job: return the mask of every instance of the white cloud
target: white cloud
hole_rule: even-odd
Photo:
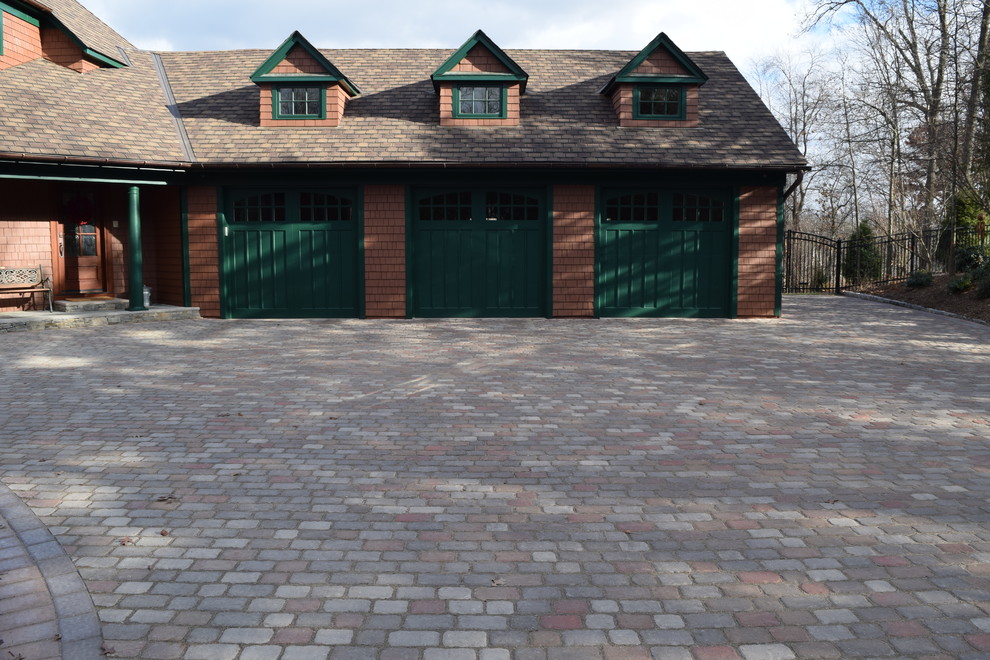
[[[373,6],[366,0],[296,0],[278,5],[276,12],[266,0],[82,0],[91,10],[140,47],[152,49],[210,50],[234,48],[274,48],[296,28],[319,47],[425,47],[456,48],[479,27],[505,48],[575,48],[639,50],[662,30],[685,51],[723,50],[743,69],[756,59],[814,38],[798,34],[808,0],[692,0],[688,3],[651,0],[445,0],[377,0]]]

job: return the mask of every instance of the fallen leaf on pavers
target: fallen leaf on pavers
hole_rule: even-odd
[[[492,578],[491,582],[493,586],[501,586],[505,584],[505,580],[501,578]]]
[[[177,502],[179,498],[174,495],[171,494],[159,496],[156,500],[157,502],[171,503]]]
[[[105,644],[101,646],[102,655],[107,656],[111,656],[116,655],[116,649]]]
[[[62,637],[62,635],[58,633],[57,632],[54,636],[54,640],[57,641],[61,641]]]
[[[119,542],[121,546],[131,545],[135,544],[135,541],[129,537],[124,537]]]
[[[13,652],[9,651],[8,650],[8,654],[15,660],[26,660],[25,656],[19,653],[16,656]]]
[[[168,530],[164,529],[163,528],[160,532],[160,535],[163,536],[169,536],[170,532]]]

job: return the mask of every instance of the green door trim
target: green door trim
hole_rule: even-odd
[[[739,246],[740,224],[740,191],[738,186],[732,189],[732,207],[730,251],[731,267],[731,279],[730,284],[728,317],[734,319],[738,317],[738,295],[739,273]]]
[[[703,185],[657,186],[634,185],[600,186],[596,189],[595,232],[595,317],[697,317],[730,318],[736,316],[738,267],[738,220],[739,212],[738,189],[734,187]],[[609,227],[618,227],[612,231],[670,231],[675,227],[673,217],[674,197],[680,194],[687,195],[698,194],[721,200],[728,215],[721,222],[721,231],[702,231],[704,227],[714,226],[714,222],[684,222],[687,229],[689,224],[697,226],[696,235],[721,234],[727,243],[724,247],[725,271],[725,279],[717,296],[723,301],[716,307],[674,307],[665,310],[662,305],[655,307],[608,307],[605,278],[610,274],[605,271],[606,264]],[[640,194],[656,194],[657,219],[653,220],[604,222],[606,196],[632,196]],[[692,291],[703,291],[696,287]],[[660,241],[664,237],[658,234]]]
[[[354,187],[311,184],[279,187],[269,186],[259,187],[239,185],[218,188],[217,226],[221,268],[220,277],[222,318],[364,318],[366,310],[364,298],[365,293],[363,188],[359,186]],[[353,286],[353,307],[306,307],[304,302],[311,299],[301,294],[302,274],[308,268],[321,266],[299,263],[303,244],[293,241],[298,250],[283,252],[286,293],[284,305],[268,310],[261,308],[252,312],[238,312],[233,299],[234,284],[231,278],[237,256],[227,243],[234,238],[236,232],[244,232],[251,228],[273,231],[277,228],[287,231],[298,240],[302,238],[304,228],[325,225],[332,225],[336,222],[348,222],[349,228],[327,228],[328,232],[353,233],[353,244],[347,245],[350,239],[346,239],[342,249],[353,252],[353,271],[345,274],[350,281],[341,281],[346,286]],[[228,215],[228,206],[236,192],[255,195],[280,194],[286,195],[286,219],[281,221],[232,223]],[[303,221],[299,215],[304,207],[301,196],[306,193],[342,197],[350,199],[351,221]]]
[[[554,315],[554,292],[553,288],[554,264],[553,256],[555,241],[553,218],[554,220],[554,206],[553,185],[547,185],[545,192],[545,217],[546,226],[544,231],[545,241],[545,252],[546,290],[544,296],[545,318],[552,319]]]
[[[216,190],[217,210],[217,241],[219,256],[220,300],[221,316],[224,320],[232,318],[230,307],[229,285],[227,273],[230,266],[228,262],[229,257],[224,240],[227,231],[226,210],[226,196],[224,187],[218,186]]]
[[[428,318],[461,317],[548,317],[552,312],[552,213],[550,185],[481,185],[470,182],[407,187],[407,316]],[[531,271],[521,273],[505,259],[519,258],[519,254]],[[419,218],[423,208],[447,217]],[[474,260],[466,256],[468,250],[480,250],[481,258]],[[498,216],[489,218],[493,207],[499,209]],[[445,259],[445,255],[458,255],[460,259]],[[465,267],[474,277],[463,275]]]
[[[405,228],[405,257],[406,271],[405,275],[406,293],[406,318],[413,319],[415,307],[414,303],[415,289],[413,285],[414,275],[414,246],[413,233],[414,229],[413,218],[413,186],[405,185],[404,192],[406,221]]]

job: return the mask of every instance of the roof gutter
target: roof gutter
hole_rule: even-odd
[[[201,170],[232,169],[238,170],[251,169],[258,170],[281,169],[341,169],[345,168],[362,169],[502,169],[506,168],[521,169],[622,169],[704,171],[718,172],[741,171],[753,171],[783,173],[796,172],[800,174],[803,166],[797,165],[786,165],[772,166],[756,164],[744,165],[712,165],[628,163],[544,162],[496,162],[476,163],[470,162],[406,161],[297,162],[293,161],[275,162],[208,162],[198,161],[187,166],[191,169]]]
[[[46,14],[53,14],[53,12],[50,8],[39,3],[34,0],[18,0],[23,4],[31,7],[31,8]]]
[[[802,169],[797,171],[797,177],[793,184],[786,190],[783,196],[783,201],[786,201],[793,192],[800,186],[803,181],[806,169]]]
[[[0,152],[0,165],[8,163],[27,162],[52,165],[79,166],[91,166],[107,168],[159,170],[165,172],[176,172],[190,168],[191,163],[180,161],[156,161],[64,156],[60,156],[14,153]]]

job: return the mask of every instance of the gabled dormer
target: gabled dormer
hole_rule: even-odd
[[[36,0],[0,0],[0,69],[10,68],[42,57],[55,63],[81,73],[108,67],[119,68],[126,65],[126,58],[120,48],[130,47],[129,43],[105,24],[72,0],[55,3],[43,3]]]
[[[0,69],[6,69],[42,57],[41,24],[36,14],[30,14],[20,8],[4,2],[0,1]]]
[[[672,42],[665,34],[661,33],[631,60],[602,88],[601,93],[610,97],[621,127],[692,127],[698,125],[698,106],[699,88],[709,79],[695,63]]]
[[[439,97],[440,125],[445,126],[517,126],[520,120],[519,104],[521,95],[525,92],[528,76],[517,64],[482,31],[478,31],[469,39],[432,74],[431,78]]]
[[[260,87],[260,126],[265,127],[285,126],[298,127],[335,127],[339,125],[344,113],[346,101],[360,94],[360,89],[345,76],[296,30],[252,75],[250,79]]]

